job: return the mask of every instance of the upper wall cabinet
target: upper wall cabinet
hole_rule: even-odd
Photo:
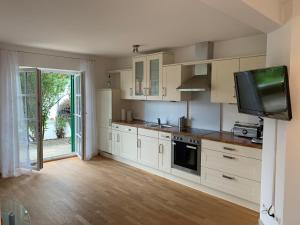
[[[212,69],[211,96],[211,102],[218,103],[234,103],[236,102],[234,85],[234,78],[233,74],[239,71],[239,59],[230,59],[228,60],[224,60],[216,61],[212,62]]]
[[[126,70],[121,70],[120,73],[120,83],[121,99],[132,99],[133,97],[133,71],[130,69]]]
[[[176,64],[174,65],[167,65],[163,66],[162,91],[162,100],[167,101],[182,101],[189,100],[191,97],[191,93],[187,92],[181,92],[176,89],[185,81],[191,77],[192,73],[191,68],[190,70],[187,66],[179,65],[181,64]]]
[[[252,57],[240,58],[240,71],[244,71],[263,68],[266,66],[266,57],[264,56],[255,56],[257,57]]]
[[[157,53],[155,54],[145,55],[133,57],[133,99],[150,100],[162,100],[162,65],[172,63],[173,61],[173,55],[168,53]]]
[[[255,56],[251,57],[247,57],[231,59],[212,61],[212,73],[211,96],[211,102],[218,103],[237,103],[235,92],[234,77],[233,73],[240,71],[244,71],[262,68],[264,68],[266,64],[266,56]]]

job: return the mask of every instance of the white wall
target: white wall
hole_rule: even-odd
[[[209,98],[209,93],[193,93],[193,99],[190,103],[190,111],[192,119],[191,124],[193,127],[207,129],[230,131],[235,121],[238,120],[244,122],[256,122],[259,120],[255,117],[238,113],[236,104],[231,105],[225,104],[222,107],[218,104],[211,104]],[[232,40],[218,41],[214,41],[214,58],[224,58],[228,57],[261,54],[266,54],[266,35],[262,34],[248,37],[244,37]],[[154,121],[157,117],[161,117],[164,121],[168,119],[171,123],[178,122],[174,119],[186,113],[186,107],[184,107],[182,103],[171,103],[163,104],[156,102],[142,102],[144,101],[134,103],[133,109],[140,119]],[[174,53],[174,57],[175,63],[198,60],[195,53],[195,49],[194,45],[173,49],[169,50]],[[110,66],[110,69],[116,69],[132,67],[131,57],[122,57],[120,58],[114,58]],[[165,113],[172,109],[172,118]],[[223,120],[220,122],[220,117]],[[147,112],[153,112],[151,114]]]
[[[282,121],[277,121],[273,119],[265,119],[264,128],[264,139],[262,155],[262,173],[261,206],[261,210],[270,207],[275,200],[275,213],[279,223],[282,219],[283,215],[284,187],[284,171],[285,163],[286,127],[288,122]],[[285,65],[290,65],[291,31],[291,23],[287,23],[285,26],[269,34],[268,33],[267,54],[267,66]],[[266,214],[262,213],[261,216],[261,220],[266,224],[278,224],[278,222],[274,220]],[[274,170],[276,171],[275,190],[273,190],[273,183]],[[274,163],[275,151],[276,153],[276,168],[274,168]],[[273,191],[275,191],[275,198],[273,200]]]

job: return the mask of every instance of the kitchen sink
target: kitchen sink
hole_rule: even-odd
[[[161,124],[161,125],[154,123],[148,123],[150,124],[146,124],[145,126],[151,128],[172,128],[173,126],[165,124]]]

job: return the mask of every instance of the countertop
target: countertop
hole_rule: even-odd
[[[222,131],[222,132],[207,130],[192,128],[187,128],[183,131],[180,131],[176,126],[169,128],[152,127],[146,126],[147,122],[138,120],[137,120],[130,122],[119,121],[115,121],[112,123],[140,128],[141,128],[160,131],[165,132],[169,132],[173,134],[177,134],[191,136],[194,138],[199,139],[203,139],[222,142],[225,143],[238,145],[255,148],[260,149],[262,149],[262,145],[258,144],[252,143],[250,139],[241,137],[234,136],[231,132],[226,132]],[[205,134],[202,133],[204,132]]]

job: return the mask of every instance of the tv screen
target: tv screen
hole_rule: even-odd
[[[290,99],[288,77],[288,71],[286,66],[280,66],[268,68],[255,70],[240,72],[235,73],[234,76],[236,89],[236,93],[238,105],[239,112],[249,114],[277,119],[286,120],[291,120],[292,116]]]

